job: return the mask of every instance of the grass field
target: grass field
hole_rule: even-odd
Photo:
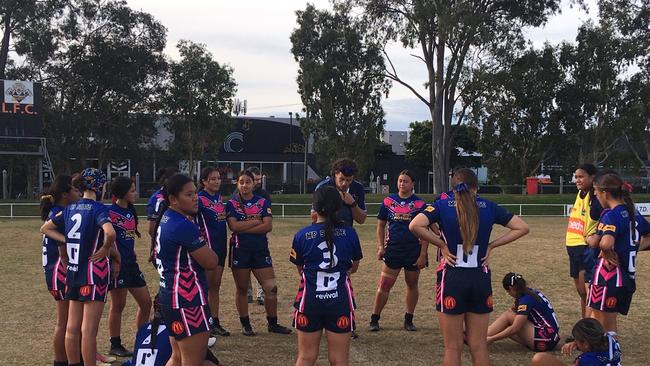
[[[41,243],[37,220],[0,221],[2,236],[0,266],[0,295],[5,313],[0,322],[0,365],[51,365],[52,355],[50,338],[55,319],[54,302],[46,289],[41,268]],[[423,270],[420,283],[420,301],[416,310],[415,323],[420,329],[412,333],[402,330],[404,286],[401,276],[392,292],[389,302],[382,315],[382,332],[368,333],[367,328],[381,263],[375,260],[374,219],[369,219],[367,224],[358,227],[365,255],[358,272],[352,278],[357,296],[357,315],[360,338],[351,343],[351,365],[438,365],[442,355],[442,342],[434,306],[434,267]],[[496,316],[509,307],[512,301],[500,285],[503,275],[510,271],[520,272],[549,298],[557,311],[563,337],[568,335],[573,324],[579,318],[579,308],[572,282],[567,274],[568,268],[564,243],[565,218],[528,218],[532,233],[515,243],[498,249],[492,255],[492,277]],[[231,275],[227,270],[223,278],[221,316],[223,326],[234,334],[229,337],[221,338],[213,348],[220,359],[227,365],[289,365],[295,361],[297,335],[283,336],[266,333],[263,307],[255,305],[250,306],[251,320],[259,335],[251,338],[240,335],[234,303],[234,288]],[[641,252],[638,261],[638,287],[628,317],[619,317],[619,330],[625,365],[646,365],[650,346],[645,340],[650,339],[650,295],[650,255]],[[288,260],[289,246],[294,233],[306,223],[305,219],[276,219],[270,241],[278,280],[280,322],[289,326],[292,301],[298,286],[298,278],[295,268]],[[533,354],[510,341],[502,341],[490,346],[492,365],[528,365]],[[132,348],[134,331],[135,302],[129,297],[123,323],[122,337],[127,347]],[[106,353],[108,346],[106,305],[98,339],[98,349]],[[152,294],[157,290],[157,275],[152,266],[142,264]],[[146,258],[148,240],[140,239],[137,243],[138,258]],[[319,365],[326,365],[326,351],[322,346]],[[470,364],[469,352],[464,351],[463,364]],[[502,231],[498,227],[494,236]],[[568,363],[574,359],[563,358]]]

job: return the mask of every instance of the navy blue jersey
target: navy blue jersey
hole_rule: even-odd
[[[95,274],[103,278],[107,276],[109,271],[108,257],[94,263],[88,259],[104,244],[104,234],[101,226],[106,223],[110,223],[107,206],[94,200],[83,198],[79,201],[70,204],[62,211],[55,215],[52,221],[58,228],[65,228],[66,246],[68,260],[66,284],[72,287],[95,284]]]
[[[387,221],[388,227],[386,240],[386,244],[391,247],[397,247],[404,246],[411,247],[419,244],[418,238],[409,231],[409,224],[416,215],[421,212],[425,205],[425,202],[414,194],[405,199],[400,198],[398,194],[392,194],[385,198],[381,204],[377,217],[380,220]]]
[[[365,197],[365,193],[363,185],[357,181],[352,181],[349,187],[348,192],[354,199],[360,209],[366,211]],[[349,226],[353,226],[352,207],[345,204],[343,204],[337,215],[340,220],[344,223]],[[328,185],[337,188],[333,177],[328,177],[316,185],[316,189]]]
[[[272,213],[269,201],[259,196],[254,196],[249,200],[230,199],[226,204],[226,216],[235,218],[238,221],[261,220],[265,217],[271,217]],[[262,247],[263,248],[267,246],[268,242],[266,234],[233,233],[232,237],[237,247],[256,248]]]
[[[112,204],[109,209],[109,217],[116,233],[116,243],[121,259],[121,268],[128,268],[136,263],[136,255],[134,250],[136,233],[137,228],[136,219],[132,211],[127,208],[122,208],[116,204]]]
[[[162,189],[158,189],[152,194],[148,200],[147,205],[147,221],[155,221],[159,218],[160,206],[163,200],[164,202],[164,197],[162,193]]]
[[[213,196],[203,190],[199,192],[199,213],[197,216],[198,224],[208,243],[212,247],[225,247],[227,238],[225,205],[221,202],[221,195],[218,193]]]
[[[170,306],[175,309],[205,305],[207,301],[207,284],[204,270],[189,253],[206,245],[206,243],[192,219],[171,209],[167,209],[161,219],[156,235],[156,244],[155,248],[157,269],[160,275],[160,304]]]
[[[428,218],[429,224],[438,223],[443,236],[450,252],[457,257],[456,267],[475,268],[480,267],[481,264],[480,259],[485,257],[493,225],[498,224],[506,226],[514,215],[508,212],[507,210],[495,203],[477,196],[476,201],[479,208],[479,223],[478,234],[472,250],[468,255],[464,255],[462,238],[456,214],[456,203],[453,197],[447,196],[447,198],[441,198],[430,205],[428,205],[422,213]]]
[[[596,352],[590,351],[583,353],[575,359],[574,366],[621,366],[621,351],[619,343],[615,338],[615,333],[611,332],[607,332],[608,342],[608,349],[605,351]]]
[[[50,266],[55,264],[59,258],[59,242],[49,238],[43,234],[42,247],[42,263],[43,267]],[[48,214],[48,220],[52,220],[58,213],[64,210],[64,207],[53,205]],[[64,227],[59,227],[58,230],[61,234],[65,235],[65,231]]]
[[[161,322],[157,330],[156,342],[154,346],[151,343],[151,323],[145,323],[137,332],[133,350],[133,354],[130,366],[165,366],[172,354],[172,350],[168,332],[165,325]]]
[[[333,306],[340,307],[349,307],[350,312],[354,310],[354,300],[347,272],[355,261],[362,259],[362,253],[358,235],[352,227],[342,226],[334,228],[334,245],[332,255],[328,249],[325,239],[324,224],[316,223],[302,229],[294,236],[290,258],[291,263],[303,266],[302,276],[300,289],[296,298],[295,308],[301,312],[311,312],[326,311]]]
[[[515,301],[514,310],[517,315],[525,315],[530,322],[537,328],[542,328],[547,330],[549,334],[559,331],[559,322],[550,301],[539,291],[534,289],[529,289],[537,295],[541,300],[536,299],[533,295],[526,293],[521,297]]]
[[[621,276],[620,280],[623,286],[634,286],[636,267],[636,256],[638,249],[638,243],[641,236],[646,235],[650,232],[650,226],[645,219],[637,211],[635,219],[635,230],[631,230],[630,225],[630,218],[625,205],[619,205],[611,209],[604,212],[597,226],[597,234],[601,236],[608,235],[613,236],[615,240],[614,249],[617,254],[619,262],[617,276],[619,271]],[[598,284],[598,278],[594,284]]]

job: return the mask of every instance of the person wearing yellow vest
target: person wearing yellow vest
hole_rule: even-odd
[[[587,287],[585,283],[585,268],[584,256],[587,245],[585,239],[588,236],[595,233],[597,225],[602,209],[593,192],[593,180],[596,174],[597,170],[595,166],[591,164],[580,164],[575,171],[575,179],[578,192],[575,202],[570,211],[568,224],[566,232],[566,245],[569,258],[569,268],[570,276],[574,279],[575,287],[581,299],[581,308],[583,319],[586,315],[586,305]]]

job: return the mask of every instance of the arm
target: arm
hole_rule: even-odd
[[[528,320],[526,315],[517,314],[512,324],[502,331],[492,336],[488,336],[487,339],[488,345],[494,342],[502,339],[507,338],[518,333],[525,325]]]
[[[601,238],[600,235],[594,233],[585,237],[585,242],[589,247],[593,248],[597,248],[599,247],[600,239]]]
[[[114,243],[116,238],[116,234],[112,225],[110,222],[105,222],[101,227],[104,232],[104,242],[101,248],[94,254],[89,258],[92,261],[98,261],[104,258],[109,256],[111,248]]]
[[[514,241],[520,238],[529,233],[529,228],[526,222],[517,216],[513,216],[506,226],[510,231],[498,238],[494,240],[488,244],[489,248],[492,249],[496,248]]]
[[[65,244],[66,240],[65,236],[58,231],[56,226],[52,220],[48,220],[42,225],[40,229],[41,233],[42,233],[49,238],[58,242],[61,243]]]
[[[620,263],[619,262],[617,254],[614,249],[615,240],[614,236],[610,235],[603,235],[600,241],[601,256],[611,265],[616,266]]]
[[[385,252],[385,233],[387,222],[386,220],[378,219],[377,222],[377,227],[376,231],[377,239],[377,259],[381,261]]]
[[[216,254],[207,244],[203,246],[190,252],[191,257],[194,259],[206,270],[213,270],[217,268],[218,264],[218,258]]]
[[[352,264],[351,268],[347,272],[349,276],[350,275],[354,273],[358,270],[360,262],[359,260],[355,260],[357,261],[353,261]]]
[[[261,221],[252,220],[248,221],[239,221],[235,218],[233,217],[229,217],[228,216],[227,221],[228,226],[232,232],[237,233],[241,233],[256,226],[261,225]]]
[[[255,234],[266,234],[272,231],[272,218],[271,216],[267,216],[262,219],[261,223],[257,221],[257,225],[252,228],[241,231],[240,233]]]
[[[420,254],[415,264],[415,266],[419,269],[426,267],[428,259],[428,243],[424,241],[420,240]]]
[[[351,207],[351,211],[354,221],[358,223],[359,224],[364,224],[367,217],[367,213],[357,205],[358,206],[355,206]]]
[[[156,222],[154,221],[149,220],[148,223],[148,232],[150,237],[153,238],[155,237],[155,230]]]
[[[639,251],[643,251],[648,250],[650,249],[650,235],[646,235],[648,236],[643,236],[640,241],[639,247]]]
[[[417,237],[421,240],[427,243],[430,243],[441,249],[446,246],[446,243],[439,237],[434,234],[429,228],[430,224],[429,220],[426,215],[420,213],[413,219],[409,225],[409,230]]]
[[[121,262],[121,256],[116,246],[116,244],[113,244],[109,252],[109,257],[111,258],[112,262],[111,270],[113,278],[117,278],[119,277]]]

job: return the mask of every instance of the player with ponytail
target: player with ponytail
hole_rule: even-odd
[[[617,331],[617,314],[627,315],[633,294],[636,289],[636,256],[641,238],[650,234],[650,225],[635,208],[631,195],[631,186],[623,181],[619,175],[614,172],[605,172],[597,175],[594,182],[594,188],[595,196],[605,210],[599,220],[596,233],[587,239],[588,245],[600,249],[601,254],[593,270],[593,277],[588,297],[588,305],[591,309],[593,317],[597,319],[607,331]]]
[[[531,350],[541,352],[553,350],[560,339],[559,330],[559,323],[550,301],[538,290],[529,288],[527,282],[521,274],[510,272],[503,279],[502,284],[507,293],[516,300],[513,307],[499,316],[488,328],[488,344],[502,339],[509,338],[527,347]]]
[[[294,304],[294,325],[298,332],[298,352],[296,366],[314,365],[318,358],[320,341],[324,328],[328,342],[328,358],[331,365],[347,365],[349,361],[350,336],[354,328],[355,319],[354,315],[355,303],[353,292],[348,275],[357,271],[362,255],[359,239],[355,230],[341,222],[337,215],[343,203],[340,193],[333,186],[323,186],[315,191],[313,197],[313,209],[316,215],[316,222],[302,229],[294,236],[290,257],[290,261],[296,265],[301,279],[300,285]]]
[[[48,290],[56,302],[57,318],[53,336],[54,366],[60,366],[67,365],[67,357],[65,351],[65,333],[67,322],[69,301],[64,300],[66,267],[61,260],[59,253],[60,249],[66,250],[60,243],[43,235],[42,259],[43,269]],[[76,202],[80,198],[79,183],[78,178],[73,183],[73,178],[67,175],[60,175],[55,178],[50,187],[41,197],[40,208],[42,221],[50,220],[60,212],[70,203]],[[64,228],[59,233],[65,234]]]
[[[514,241],[528,233],[528,227],[525,222],[494,203],[478,196],[478,180],[475,173],[469,169],[457,169],[452,178],[453,194],[437,200],[426,208],[411,221],[409,228],[418,238],[439,248],[442,257],[437,272],[436,307],[439,313],[439,319],[445,347],[443,363],[447,365],[460,365],[464,330],[475,365],[487,365],[489,361],[487,345],[487,331],[490,313],[493,309],[491,279],[488,261],[491,252],[496,248]],[[490,236],[494,223],[511,229],[503,235],[491,241]],[[430,230],[430,225],[438,223],[443,240]]]

